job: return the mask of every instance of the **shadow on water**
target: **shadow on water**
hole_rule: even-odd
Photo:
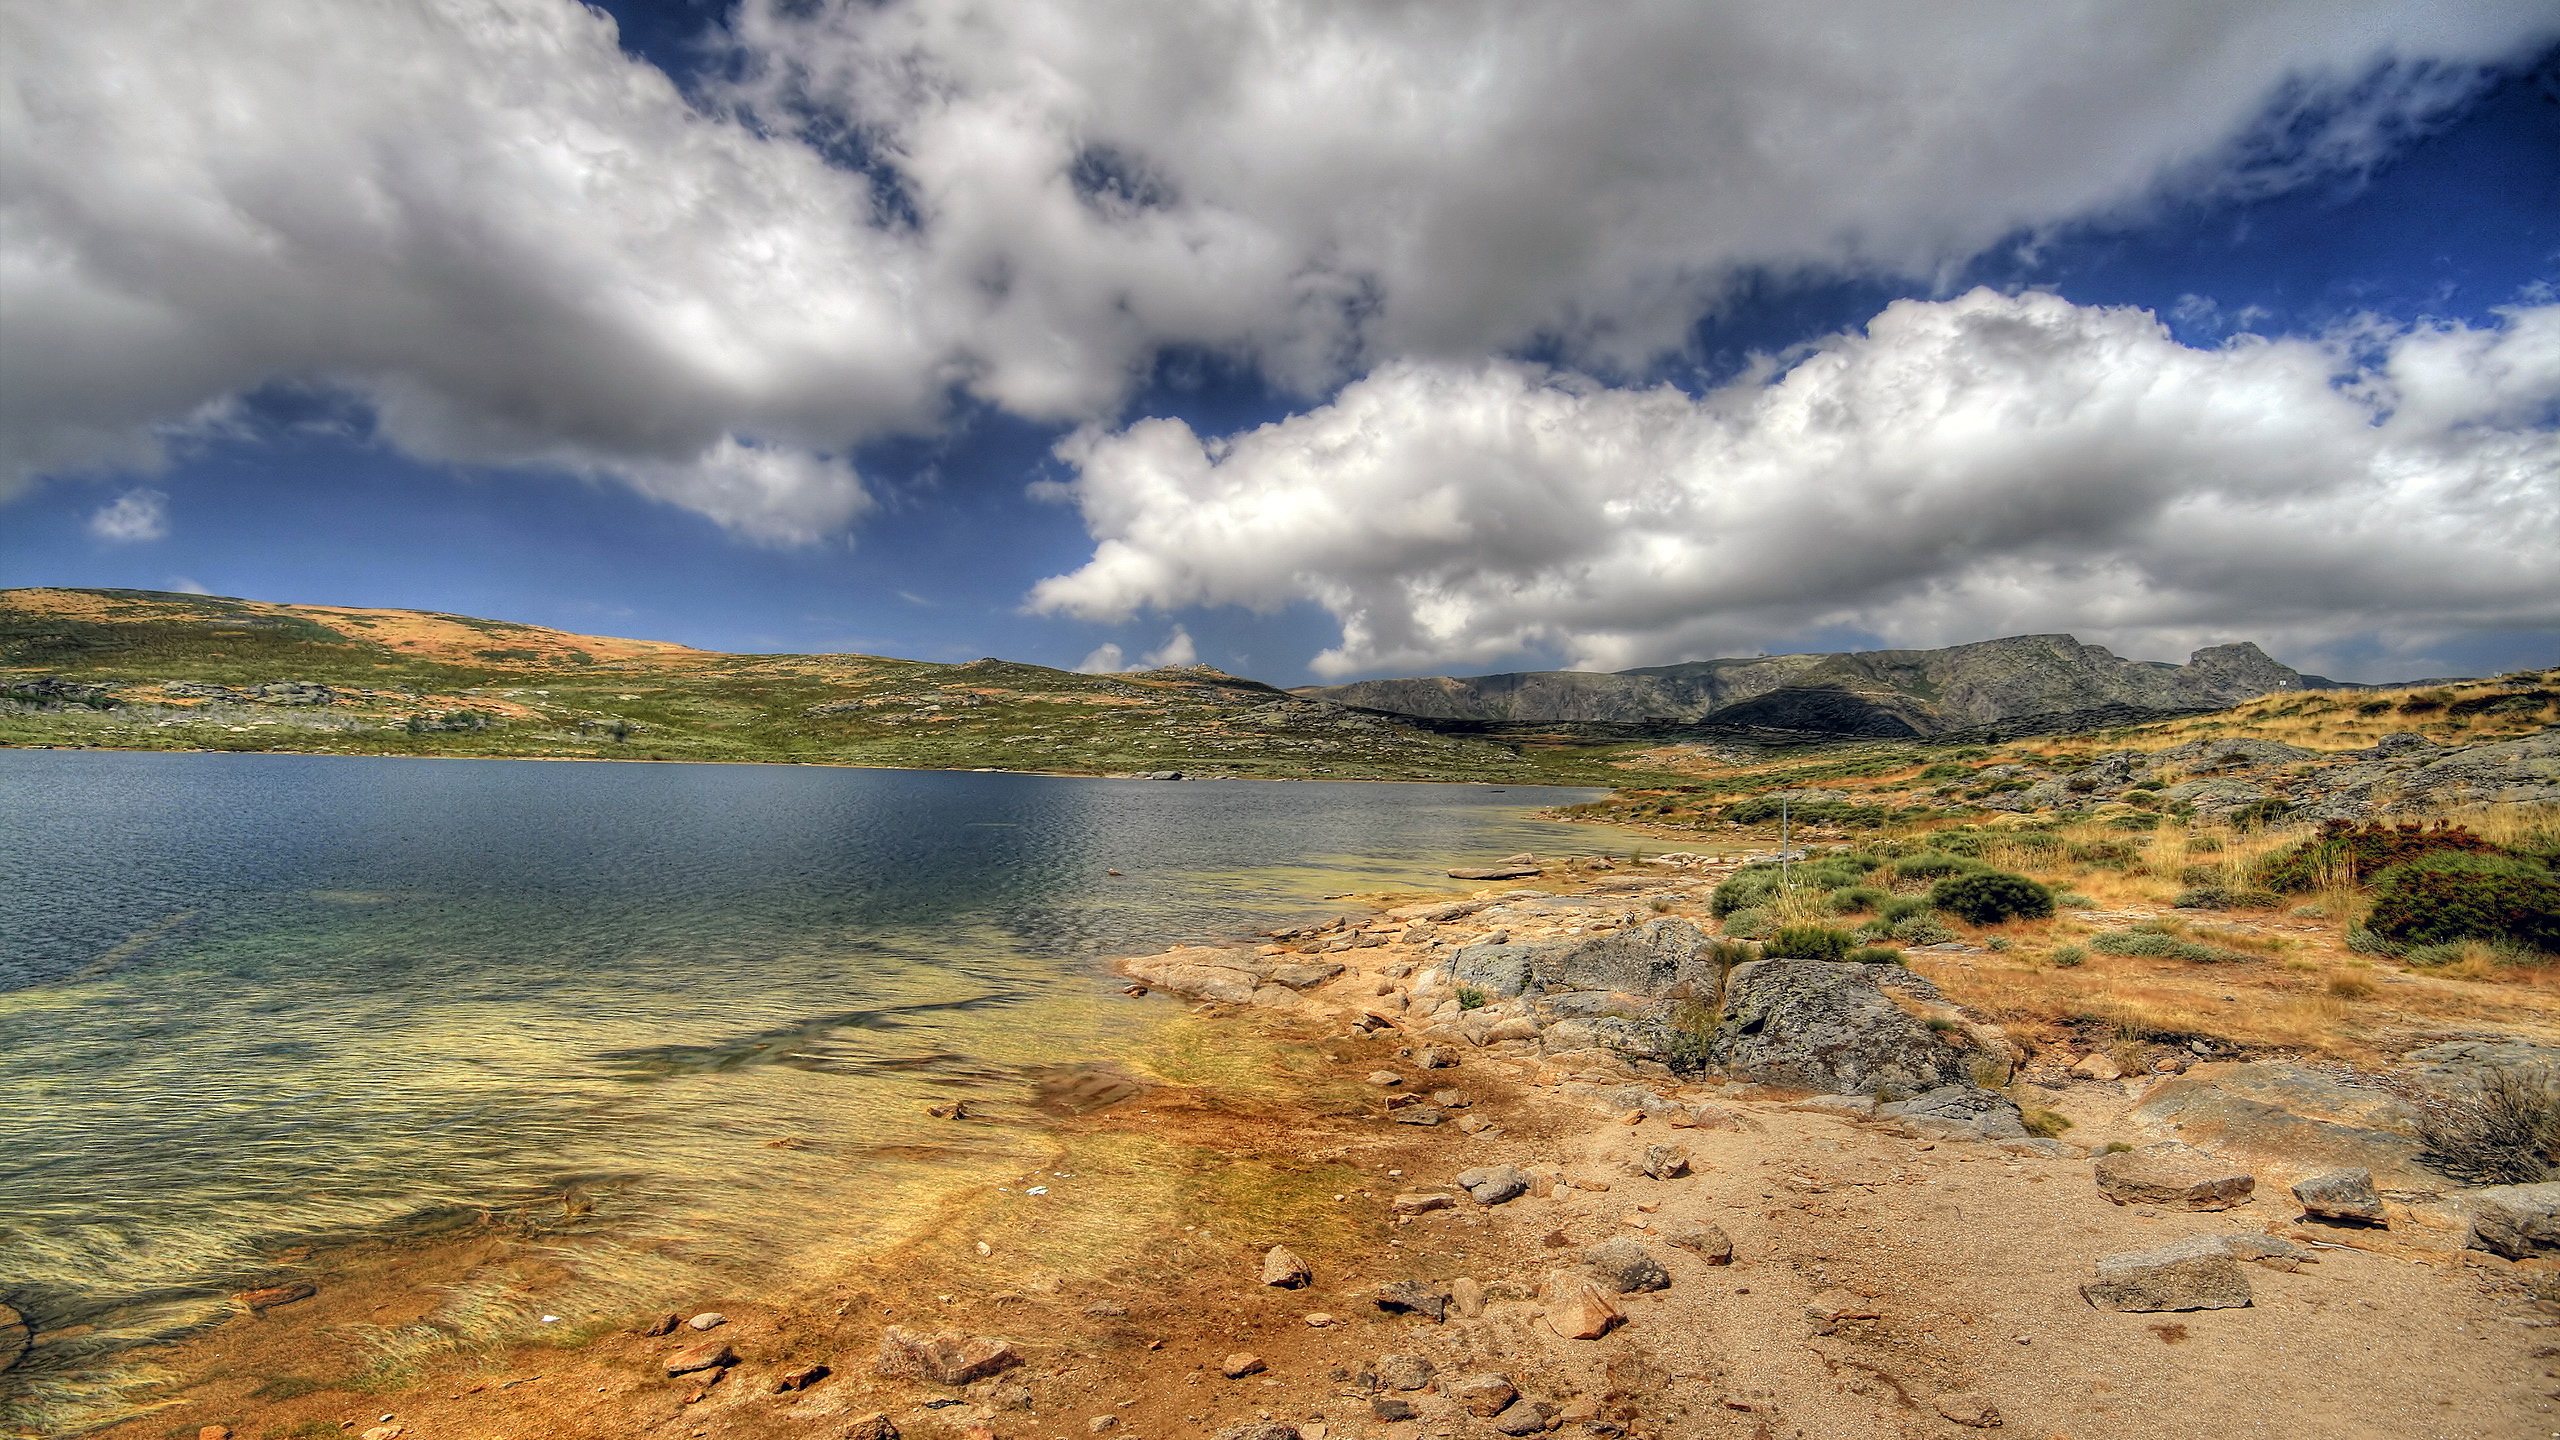
[[[1449,859],[1624,842],[1526,817],[1580,792],[1413,785],[1152,783],[936,772],[0,751],[0,1206],[0,1297],[56,1336],[11,1373],[20,1423],[55,1427],[109,1412],[143,1367],[119,1354],[223,1316],[228,1291],[277,1273],[275,1256],[293,1243],[496,1215],[576,1238],[577,1299],[589,1321],[752,1265],[766,1284],[816,1277],[930,1211],[936,1197],[1023,1164],[1040,1119],[1146,1077],[1086,1070],[1133,1055],[1175,1007],[1122,999],[1102,971],[1105,956],[1302,917],[1339,889],[1436,884]],[[462,1287],[425,1335],[380,1337],[387,1366],[428,1346],[532,1333],[522,1297]],[[961,1091],[997,1121],[960,1131],[925,1112]]]

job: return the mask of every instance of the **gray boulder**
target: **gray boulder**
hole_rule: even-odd
[[[2324,1219],[2372,1223],[2383,1223],[2387,1217],[2369,1171],[2358,1168],[2336,1171],[2308,1178],[2290,1187],[2293,1195],[2309,1215]]]
[[[2514,1260],[2560,1253],[2560,1181],[2532,1184],[2489,1187],[2473,1191],[2462,1197],[2473,1215],[2470,1247],[2485,1250]]]
[[[1506,997],[1557,988],[1575,991],[1617,991],[1651,1000],[1667,996],[1684,983],[1714,979],[1702,957],[1709,938],[1688,920],[1668,918],[1592,937],[1466,946],[1452,960],[1456,983]]]
[[[2247,1279],[2221,1236],[2195,1236],[2148,1250],[2105,1256],[2096,1261],[2096,1280],[2080,1287],[2084,1298],[2095,1308],[2115,1311],[2150,1312],[2249,1307],[2254,1299]]]
[[[1513,1166],[1476,1167],[1460,1173],[1455,1182],[1479,1204],[1490,1206],[1507,1202],[1527,1192],[1530,1182],[1529,1174]]]
[[[1585,1262],[1596,1278],[1619,1294],[1666,1289],[1671,1282],[1668,1270],[1639,1244],[1630,1238],[1617,1237],[1586,1251]]]
[[[2019,1107],[2005,1095],[1969,1083],[1939,1087],[1909,1099],[1877,1106],[1876,1118],[1903,1121],[1907,1127],[1938,1138],[2022,1139],[2028,1136]]]
[[[1886,998],[1876,972],[1894,967],[1783,959],[1757,961],[1734,968],[1725,982],[1725,1014],[1712,1039],[1711,1058],[1727,1072],[1765,1083],[1839,1094],[1864,1094],[1887,1088],[1908,1094],[1970,1084],[1969,1052],[1954,1048]]]

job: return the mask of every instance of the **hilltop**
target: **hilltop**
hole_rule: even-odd
[[[481,756],[804,762],[928,768],[1587,784],[1624,779],[1602,751],[1569,744],[1519,745],[1452,735],[1196,666],[1112,675],[1087,675],[990,658],[952,665],[857,654],[732,654],[436,612],[293,605],[153,591],[38,588],[0,591],[0,744]]]
[[[1900,650],[1722,659],[1607,673],[1554,671],[1367,681],[1295,691],[1302,696],[1431,720],[1456,721],[1784,730],[1843,736],[1915,738],[2027,721],[2044,730],[2086,728],[2169,714],[2216,710],[2284,690],[2352,688],[2284,666],[2247,641],[2197,650],[2185,665],[2128,660],[2068,635],[2027,635],[1928,650]]]

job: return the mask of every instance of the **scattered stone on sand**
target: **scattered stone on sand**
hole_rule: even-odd
[[[1647,1148],[1642,1163],[1643,1173],[1657,1180],[1666,1180],[1688,1175],[1691,1171],[1691,1154],[1685,1147],[1673,1145],[1654,1145]]]
[[[1458,1129],[1463,1133],[1471,1135],[1481,1134],[1490,1131],[1498,1132],[1499,1128],[1496,1123],[1479,1114],[1469,1113],[1460,1117],[1456,1123]]]
[[[682,1316],[668,1312],[635,1332],[645,1338],[657,1338],[670,1334],[682,1324]]]
[[[1380,1286],[1374,1301],[1378,1308],[1391,1313],[1412,1313],[1436,1322],[1444,1322],[1451,1297],[1450,1291],[1408,1280],[1402,1280]]]
[[[1259,1355],[1248,1352],[1235,1352],[1226,1356],[1221,1363],[1221,1372],[1231,1380],[1263,1372],[1267,1369],[1266,1363]]]
[[[1371,1400],[1372,1417],[1386,1423],[1398,1423],[1417,1419],[1417,1413],[1414,1406],[1406,1400],[1391,1396],[1379,1396]]]
[[[1311,1312],[1303,1317],[1303,1322],[1312,1328],[1321,1329],[1336,1324],[1336,1317],[1328,1312]]]
[[[668,1354],[662,1362],[665,1373],[671,1377],[722,1368],[737,1363],[737,1355],[727,1343],[718,1341],[705,1341],[680,1348]]]
[[[1403,1077],[1395,1072],[1382,1070],[1369,1073],[1366,1077],[1367,1083],[1381,1088],[1400,1086],[1403,1082]]]
[[[879,1346],[878,1372],[886,1376],[920,1377],[947,1386],[964,1385],[999,1373],[1020,1363],[1020,1357],[1006,1343],[986,1337],[949,1333],[927,1336],[894,1324],[883,1330]]]
[[[2081,1294],[2094,1308],[2139,1313],[2249,1307],[2253,1303],[2250,1285],[2222,1236],[2194,1236],[2155,1248],[2100,1257],[2096,1264],[2096,1281],[2081,1285]]]
[[[693,1316],[685,1322],[686,1326],[695,1331],[709,1331],[727,1323],[727,1316],[718,1312],[705,1312]]]
[[[1546,1320],[1556,1334],[1569,1339],[1598,1339],[1624,1318],[1621,1310],[1589,1275],[1574,1271],[1550,1272],[1541,1288]]]
[[[2278,1237],[2259,1234],[2243,1233],[2223,1237],[2224,1250],[2236,1260],[2244,1261],[2287,1272],[2297,1271],[2301,1265],[2318,1261],[2317,1252]]]
[[[818,1383],[832,1373],[831,1367],[822,1363],[805,1365],[784,1371],[776,1379],[773,1387],[774,1393],[784,1393],[805,1390]]]
[[[396,1424],[383,1424],[368,1428],[362,1434],[362,1440],[395,1440],[404,1433],[404,1427]]]
[[[1454,1198],[1446,1194],[1413,1192],[1395,1194],[1391,1201],[1391,1209],[1398,1214],[1419,1214],[1454,1206]]]
[[[229,1427],[221,1425],[207,1425],[199,1428],[196,1440],[233,1440],[233,1432]]]
[[[1987,1398],[1971,1392],[1950,1392],[1936,1397],[1934,1407],[1939,1415],[1953,1423],[1971,1428],[2000,1428],[2004,1422],[1996,1406]]]
[[[2370,1172],[2362,1167],[2331,1172],[2308,1178],[2290,1187],[2293,1196],[2309,1215],[2321,1219],[2384,1224],[2387,1217]]]
[[[1119,1424],[1119,1417],[1110,1413],[1089,1418],[1086,1426],[1088,1433],[1098,1435],[1117,1428]]]
[[[2101,1156],[2092,1169],[2099,1190],[2117,1205],[2150,1204],[2200,1211],[2223,1210],[2248,1201],[2256,1181],[2250,1173],[2181,1142],[2167,1141]]]
[[[1478,1318],[1484,1313],[1486,1297],[1484,1287],[1471,1277],[1459,1277],[1450,1283],[1452,1302],[1462,1318]]]
[[[1415,1052],[1414,1063],[1423,1069],[1440,1069],[1457,1067],[1460,1062],[1457,1052],[1448,1046],[1438,1045],[1423,1046]]]
[[[2560,1253],[2560,1182],[2487,1187],[2470,1192],[2465,1198],[2472,1210],[2472,1233],[2469,1245],[2513,1260]]]
[[[240,1304],[253,1312],[262,1312],[267,1309],[294,1303],[311,1298],[317,1293],[315,1286],[300,1281],[242,1291],[234,1297]]]
[[[1459,1174],[1455,1182],[1479,1204],[1490,1206],[1505,1203],[1527,1192],[1530,1184],[1530,1176],[1515,1166],[1474,1167]]]
[[[1436,1372],[1434,1365],[1426,1357],[1405,1353],[1392,1353],[1379,1356],[1372,1368],[1381,1388],[1404,1392],[1419,1391],[1430,1384]]]
[[[2120,1079],[2124,1073],[2123,1068],[2113,1059],[2103,1052],[2092,1052],[2070,1067],[2070,1073],[2088,1079],[2100,1081],[2112,1081]]]
[[[1720,1226],[1708,1225],[1703,1227],[1674,1229],[1662,1237],[1671,1245],[1697,1253],[1707,1264],[1716,1266],[1729,1265],[1733,1262],[1733,1242]]]
[[[1285,1288],[1302,1288],[1312,1281],[1312,1271],[1305,1262],[1284,1246],[1274,1245],[1263,1258],[1260,1275],[1262,1285]]]
[[[1402,1107],[1391,1111],[1387,1118],[1396,1123],[1421,1126],[1437,1126],[1448,1118],[1443,1111],[1433,1106],[1417,1104]]]
[[[1432,1092],[1429,1098],[1431,1103],[1445,1109],[1458,1109],[1467,1108],[1472,1102],[1464,1092],[1453,1089],[1440,1089]]]
[[[1523,1436],[1541,1433],[1549,1428],[1552,1416],[1548,1407],[1522,1397],[1492,1419],[1493,1428],[1501,1434],[1513,1436]]]
[[[1479,1373],[1462,1377],[1444,1387],[1444,1392],[1468,1413],[1481,1418],[1490,1418],[1501,1413],[1517,1398],[1517,1390],[1508,1377],[1493,1373]]]
[[[901,1440],[900,1430],[885,1413],[875,1411],[857,1416],[838,1432],[838,1440]]]
[[[1823,1334],[1831,1334],[1842,1321],[1879,1319],[1884,1311],[1876,1302],[1844,1289],[1833,1288],[1816,1292],[1805,1309],[1806,1318]]]
[[[1584,1261],[1595,1277],[1619,1294],[1662,1290],[1669,1286],[1671,1278],[1666,1268],[1636,1241],[1627,1237],[1618,1237],[1604,1242],[1585,1253]]]

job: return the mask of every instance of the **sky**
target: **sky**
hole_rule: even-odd
[[[1201,662],[1283,684],[1948,643],[2056,631],[2149,659],[2243,638],[2310,672],[2371,681],[2560,664],[2560,14],[2544,0],[1990,0],[1962,7],[1532,0],[399,0],[0,0],[0,583],[189,590],[287,602],[425,608],[742,651],[844,651],[1108,669]]]

